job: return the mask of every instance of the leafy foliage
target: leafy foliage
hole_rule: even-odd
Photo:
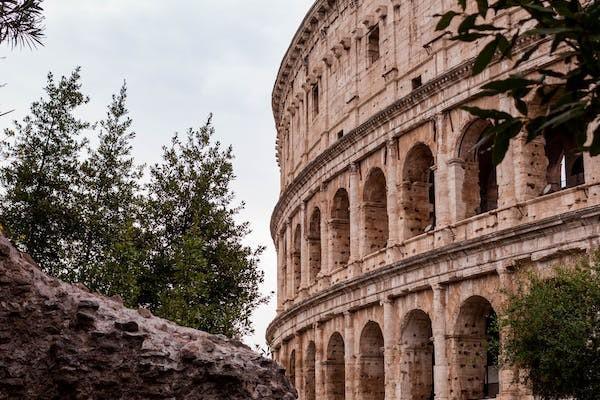
[[[43,10],[41,6],[43,0],[0,0],[0,43],[8,42],[13,47],[18,45],[31,47],[42,44],[43,32],[42,24],[43,20],[42,14]]]
[[[144,212],[148,235],[153,238],[149,266],[144,277],[142,303],[148,303],[161,314],[168,315],[180,324],[199,327],[212,332],[219,332],[232,336],[243,332],[250,327],[250,316],[252,311],[265,300],[258,291],[257,283],[263,282],[263,275],[257,267],[262,248],[255,249],[242,245],[242,240],[250,231],[247,223],[237,224],[234,218],[241,208],[232,206],[233,196],[229,186],[234,177],[232,162],[232,148],[221,149],[220,143],[210,144],[214,131],[210,120],[199,130],[190,129],[182,139],[176,135],[169,146],[164,148],[163,163],[153,166],[150,171],[151,179],[147,186],[148,198]]]
[[[508,95],[513,101],[517,116],[496,110],[473,107],[464,107],[473,115],[490,120],[493,124],[485,131],[485,137],[494,137],[494,161],[497,165],[503,160],[512,139],[525,129],[529,141],[541,135],[563,132],[573,135],[579,148],[594,155],[600,154],[600,118],[600,2],[596,0],[587,1],[581,0],[478,0],[474,1],[458,0],[459,11],[452,10],[440,16],[436,30],[447,30],[456,18],[461,19],[450,39],[465,42],[488,40],[474,62],[473,74],[478,75],[491,65],[495,60],[514,59],[514,73],[506,78],[493,81],[483,86],[481,96]],[[559,62],[551,68],[546,66],[535,66],[521,73],[519,67],[527,63],[532,57],[540,55],[545,50]],[[493,17],[516,10],[522,11],[524,17],[510,26],[494,22]],[[527,48],[521,48],[521,40],[532,38],[535,42]],[[531,109],[525,98],[536,97],[536,109]],[[593,130],[593,141],[588,143],[588,132]],[[469,4],[478,6],[470,12]]]
[[[78,69],[71,76],[58,82],[49,74],[45,97],[32,104],[30,116],[6,131],[7,138],[0,146],[6,161],[0,169],[0,181],[4,190],[0,197],[0,220],[8,234],[21,249],[30,253],[48,273],[67,281],[83,283],[91,289],[110,296],[120,295],[128,306],[145,306],[158,315],[185,325],[215,333],[237,336],[251,331],[250,315],[255,308],[266,301],[258,289],[264,275],[257,266],[262,248],[252,248],[241,243],[250,232],[248,223],[237,223],[236,218],[243,205],[235,207],[230,185],[233,179],[232,150],[212,141],[214,129],[210,120],[198,130],[190,129],[182,139],[176,134],[170,145],[164,148],[163,161],[151,167],[145,185],[142,168],[137,166],[131,154],[134,136],[126,105],[127,92],[125,86],[114,96],[103,121],[94,124],[78,119],[76,113],[89,99],[81,93],[80,74]],[[85,138],[89,133],[97,133],[98,144],[93,148]]]
[[[503,352],[504,362],[518,366],[528,371],[528,379],[536,395],[549,400],[568,398],[583,400],[597,399],[600,388],[600,253],[596,253],[591,262],[589,258],[583,259],[573,268],[558,268],[553,278],[546,279],[534,274],[529,274],[516,291],[511,294],[501,322],[507,333],[503,340]]]

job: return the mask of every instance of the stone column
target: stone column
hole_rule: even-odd
[[[462,192],[465,174],[464,161],[457,158],[447,160],[448,172],[448,184],[449,186],[448,191],[449,195],[447,200],[449,205],[450,224],[455,223],[463,219],[466,214],[465,205],[462,196]]]
[[[510,145],[504,159],[501,164],[496,167],[498,191],[498,207],[501,208],[516,204],[515,173],[513,154],[515,149]],[[500,109],[505,111],[513,115],[516,115],[516,109],[514,108],[512,100],[506,96],[502,96],[499,100]]]
[[[307,205],[304,201],[301,206],[301,277],[300,294],[300,298],[305,298],[307,295],[308,288],[310,285],[310,273],[309,240],[307,240],[308,224],[308,215]]]
[[[517,400],[519,397],[519,390],[518,379],[519,373],[518,369],[503,365],[501,370],[499,371],[500,389],[500,400]],[[497,269],[499,277],[501,289],[510,291],[513,287],[512,277],[509,268],[504,266]],[[503,328],[501,332],[500,331],[501,341],[509,334],[509,328]],[[503,294],[502,297],[502,302],[504,305],[507,300]]]
[[[435,173],[435,204],[436,226],[441,227],[447,226],[452,222],[450,210],[449,194],[450,182],[448,170],[442,167],[448,164],[449,154],[445,151],[447,138],[446,132],[451,129],[446,127],[444,114],[440,113],[435,116],[435,122],[437,141],[437,145],[435,159],[436,166]],[[437,166],[442,166],[441,168]]]
[[[356,381],[355,370],[356,360],[354,349],[354,329],[352,315],[349,311],[344,314],[344,321],[345,331],[344,335],[345,355],[345,371],[346,387],[345,400],[355,400]]]
[[[295,347],[295,360],[296,364],[295,373],[295,387],[299,394],[304,394],[304,384],[303,386],[305,372],[304,369],[304,361],[303,363],[304,352],[303,335],[296,334],[295,339],[296,346]]]
[[[432,328],[433,334],[435,359],[434,376],[435,400],[447,400],[449,396],[448,386],[449,378],[449,371],[446,344],[445,298],[446,291],[443,286],[436,284],[432,286],[433,292],[433,311]]]
[[[397,374],[395,373],[394,346],[395,341],[394,334],[394,329],[396,325],[396,321],[394,317],[395,309],[394,301],[386,298],[382,302],[384,310],[383,332],[384,340],[384,354],[385,376],[385,397],[388,399],[393,399],[396,391],[397,379]]]
[[[320,226],[321,228],[321,277],[329,276],[332,267],[332,262],[329,253],[331,253],[329,247],[329,228],[330,210],[327,189],[327,185],[322,185],[321,190],[321,195],[322,197],[320,210],[321,216]]]
[[[323,339],[323,330],[319,323],[315,323],[313,327],[314,333],[314,338],[316,351],[315,362],[315,377],[316,399],[322,399],[325,395],[325,376],[324,372],[326,357],[324,344]]]
[[[283,311],[283,306],[285,301],[286,293],[284,293],[285,281],[287,277],[283,276],[283,272],[285,267],[286,262],[285,247],[283,243],[284,241],[283,234],[278,233],[276,238],[277,242],[276,248],[277,252],[277,263],[278,267],[277,272],[277,315]]]
[[[389,233],[388,246],[393,246],[399,243],[399,229],[398,206],[399,198],[397,181],[398,167],[398,144],[396,139],[392,139],[387,142],[387,161],[386,168],[387,190],[387,200],[389,227]]]
[[[293,241],[292,226],[291,219],[288,219],[286,226],[287,246],[287,253],[286,257],[287,267],[287,302],[294,302],[294,285],[294,273],[293,256],[292,258],[293,250]]]
[[[362,259],[362,252],[361,254],[363,239],[361,212],[360,214],[361,206],[361,202],[359,190],[360,180],[359,169],[357,164],[351,164],[350,169],[350,191],[349,195],[350,207],[350,242],[351,244],[349,264],[352,264]]]

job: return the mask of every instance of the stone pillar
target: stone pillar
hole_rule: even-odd
[[[449,205],[449,209],[450,223],[452,224],[464,219],[466,212],[465,205],[462,196],[462,192],[465,174],[464,161],[457,158],[447,160],[448,172],[448,184],[449,186],[448,191],[449,195],[447,200]]]
[[[292,258],[293,250],[293,239],[292,226],[291,219],[289,219],[286,225],[287,247],[286,261],[287,265],[287,297],[286,302],[294,302],[294,273],[293,256]]]
[[[396,139],[392,139],[387,142],[387,161],[386,168],[387,190],[387,200],[389,227],[389,232],[388,247],[398,244],[400,240],[399,229],[398,206],[399,200],[397,180],[398,168],[398,144]]]
[[[394,305],[395,307],[394,301],[386,298],[382,302],[384,310],[383,332],[384,340],[384,354],[385,376],[385,397],[388,399],[393,399],[395,395],[398,375],[395,373],[394,344],[396,341],[394,337],[394,329],[397,322],[394,317],[395,312]]]
[[[286,262],[286,258],[284,242],[284,234],[278,233],[276,238],[277,242],[277,263],[278,267],[277,272],[277,315],[283,311],[283,306],[285,301],[286,293],[284,293],[285,284],[286,276],[283,276],[283,272],[285,268]]]
[[[349,195],[350,209],[350,242],[351,244],[349,264],[352,264],[362,259],[362,255],[361,253],[363,240],[362,221],[360,210],[361,202],[359,190],[360,180],[359,169],[357,164],[351,164],[350,169],[350,191]]]
[[[446,132],[451,129],[446,127],[444,114],[440,113],[435,116],[436,138],[437,145],[435,159],[436,166],[435,173],[435,204],[436,226],[441,227],[447,226],[452,222],[450,210],[451,203],[449,199],[450,180],[447,168],[437,167],[448,165],[449,154],[444,149],[444,144],[446,140]]]
[[[447,400],[449,396],[448,386],[449,378],[449,370],[446,346],[446,332],[445,309],[445,296],[446,292],[443,286],[436,284],[432,286],[433,292],[433,309],[432,328],[433,334],[435,359],[434,376],[435,400]]]
[[[308,217],[307,205],[304,201],[301,206],[301,277],[300,294],[300,298],[304,299],[307,295],[308,288],[310,285],[310,271],[309,240],[307,240],[308,224]]]
[[[504,208],[516,204],[515,173],[515,161],[513,157],[515,150],[513,146],[509,146],[504,159],[501,164],[496,167],[498,191],[498,208]],[[500,109],[505,111],[513,115],[516,113],[512,100],[506,96],[502,96],[499,100]]]
[[[332,261],[330,255],[329,245],[330,241],[329,234],[329,225],[330,213],[329,200],[327,197],[327,188],[324,184],[321,188],[321,193],[322,197],[320,210],[321,216],[320,226],[321,228],[321,276],[323,277],[328,276],[332,268]]]
[[[520,203],[535,198],[541,195],[547,183],[546,173],[548,166],[548,160],[545,153],[545,141],[543,137],[538,137],[529,143],[527,143],[527,132],[523,132],[511,141],[511,147],[513,151],[514,180],[515,190],[515,202]]]
[[[345,331],[344,335],[345,355],[345,365],[346,387],[345,400],[355,400],[356,380],[355,368],[356,364],[354,348],[354,329],[352,315],[349,311],[344,314],[344,321]]]
[[[513,368],[509,366],[502,365],[502,369],[499,371],[500,387],[500,400],[517,400],[519,397],[519,382],[518,384],[519,371],[517,368]],[[498,268],[499,281],[500,279],[501,294],[504,290],[511,291],[513,287],[512,275],[509,269],[505,266]],[[500,331],[501,341],[509,334],[509,328],[503,328],[501,332]],[[507,300],[506,296],[502,295],[503,306]]]
[[[323,339],[323,329],[319,323],[315,323],[313,327],[314,333],[314,338],[316,351],[315,364],[315,377],[316,399],[322,399],[325,395],[325,376],[324,372],[326,357],[326,350],[325,345]]]
[[[295,360],[296,364],[295,373],[295,387],[299,394],[304,394],[304,384],[303,386],[305,372],[304,369],[304,361],[303,363],[304,352],[303,335],[296,334],[295,339],[296,346],[295,347]]]

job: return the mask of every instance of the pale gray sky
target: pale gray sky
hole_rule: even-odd
[[[7,87],[0,89],[0,110],[15,109],[13,114],[0,120],[0,128],[6,128],[13,119],[26,115],[30,103],[40,97],[48,70],[58,76],[69,74],[77,65],[82,67],[84,90],[92,100],[83,112],[91,120],[100,120],[104,115],[106,106],[125,78],[129,91],[129,107],[137,137],[134,144],[136,159],[141,163],[150,164],[159,160],[162,145],[167,143],[174,132],[202,125],[209,113],[213,111],[218,140],[234,146],[237,179],[233,187],[239,198],[248,204],[241,217],[251,222],[254,232],[249,239],[251,243],[267,245],[261,267],[267,272],[263,292],[268,293],[276,288],[276,257],[269,231],[269,218],[279,193],[278,169],[275,160],[275,130],[270,104],[271,91],[279,64],[294,33],[313,0],[46,0],[44,4],[46,20],[45,46],[34,50],[11,50],[0,46],[0,77]],[[265,329],[274,315],[274,303],[259,309],[254,318],[256,335],[247,339],[249,344],[264,344]]]

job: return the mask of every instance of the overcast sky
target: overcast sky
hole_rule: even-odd
[[[47,73],[51,71],[57,76],[69,74],[76,66],[81,66],[84,90],[92,99],[82,112],[91,120],[102,119],[113,92],[117,92],[123,81],[127,81],[129,92],[129,107],[137,137],[134,144],[136,159],[141,163],[151,164],[160,160],[162,144],[167,144],[173,132],[202,125],[209,113],[213,113],[217,137],[222,143],[234,145],[236,179],[233,187],[239,199],[248,203],[241,217],[251,222],[254,231],[249,243],[267,245],[261,266],[266,272],[266,282],[262,290],[267,293],[276,289],[276,257],[269,231],[269,219],[279,193],[279,181],[274,149],[276,133],[270,106],[271,91],[279,64],[298,25],[314,0],[44,0],[46,33],[44,47],[33,50],[0,48],[1,81],[7,85],[0,90],[0,110],[16,109],[12,116],[0,119],[0,128],[6,128],[14,118],[20,119],[26,114],[30,103],[41,96]],[[256,335],[247,339],[249,344],[264,344],[265,329],[274,316],[274,300],[270,305],[259,310],[254,318]]]

